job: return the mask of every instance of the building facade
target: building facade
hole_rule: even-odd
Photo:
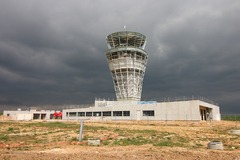
[[[208,102],[205,102],[201,100],[193,99],[195,100],[190,100],[170,102],[161,102],[157,103],[152,101],[150,102],[138,103],[140,102],[132,103],[134,102],[128,103],[124,103],[117,101],[95,101],[95,106],[87,108],[81,108],[63,109],[63,120],[85,120],[96,121],[119,120],[152,120],[163,121],[167,120],[171,121],[180,120],[189,120],[194,121],[209,120],[213,120],[217,121],[221,120],[221,117],[219,108],[216,104],[212,104]]]

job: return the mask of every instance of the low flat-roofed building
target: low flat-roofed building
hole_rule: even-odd
[[[4,117],[5,116],[9,116],[13,118],[13,120],[25,120],[42,119],[52,119],[54,118],[53,115],[55,112],[55,110],[43,110],[37,111],[36,109],[23,111],[20,109],[14,111],[12,110],[7,110],[3,112]]]
[[[63,109],[63,119],[68,120],[94,120],[98,121],[102,120],[160,120],[158,121],[165,120],[190,120],[194,121],[209,120],[219,121],[221,118],[219,106],[211,101],[206,99],[199,99],[201,98],[196,99],[187,99],[174,101],[170,102],[166,100],[166,102],[162,102],[150,101],[146,102],[128,101],[116,101],[96,100],[94,106],[87,108],[71,108]]]

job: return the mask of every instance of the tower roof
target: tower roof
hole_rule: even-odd
[[[140,33],[131,31],[119,31],[121,32],[116,32],[108,35],[106,38],[106,39],[108,46],[109,49],[114,48],[121,46],[131,46],[139,48],[144,49],[146,44],[146,36]]]

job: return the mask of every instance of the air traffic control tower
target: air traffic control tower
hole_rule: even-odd
[[[117,32],[111,34],[106,37],[106,41],[109,49],[105,51],[113,81],[116,94],[117,101],[124,101],[129,100],[140,101],[141,99],[142,86],[147,62],[148,58],[148,53],[144,50],[146,43],[146,37],[142,34],[137,32],[127,31],[123,31]]]

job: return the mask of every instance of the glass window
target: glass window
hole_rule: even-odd
[[[103,112],[103,116],[111,116],[111,111],[106,111],[108,112]]]
[[[72,117],[76,116],[76,112],[71,112],[70,111],[69,116]]]
[[[151,111],[143,111],[143,116],[154,116],[154,110],[149,110]]]
[[[130,111],[123,111],[123,116],[130,116]]]
[[[113,111],[113,116],[122,116],[122,111]]]
[[[86,116],[91,117],[92,116],[92,112],[86,112]]]
[[[101,116],[101,112],[93,112],[93,116]]]
[[[85,116],[85,112],[78,112],[78,116],[82,117]]]

